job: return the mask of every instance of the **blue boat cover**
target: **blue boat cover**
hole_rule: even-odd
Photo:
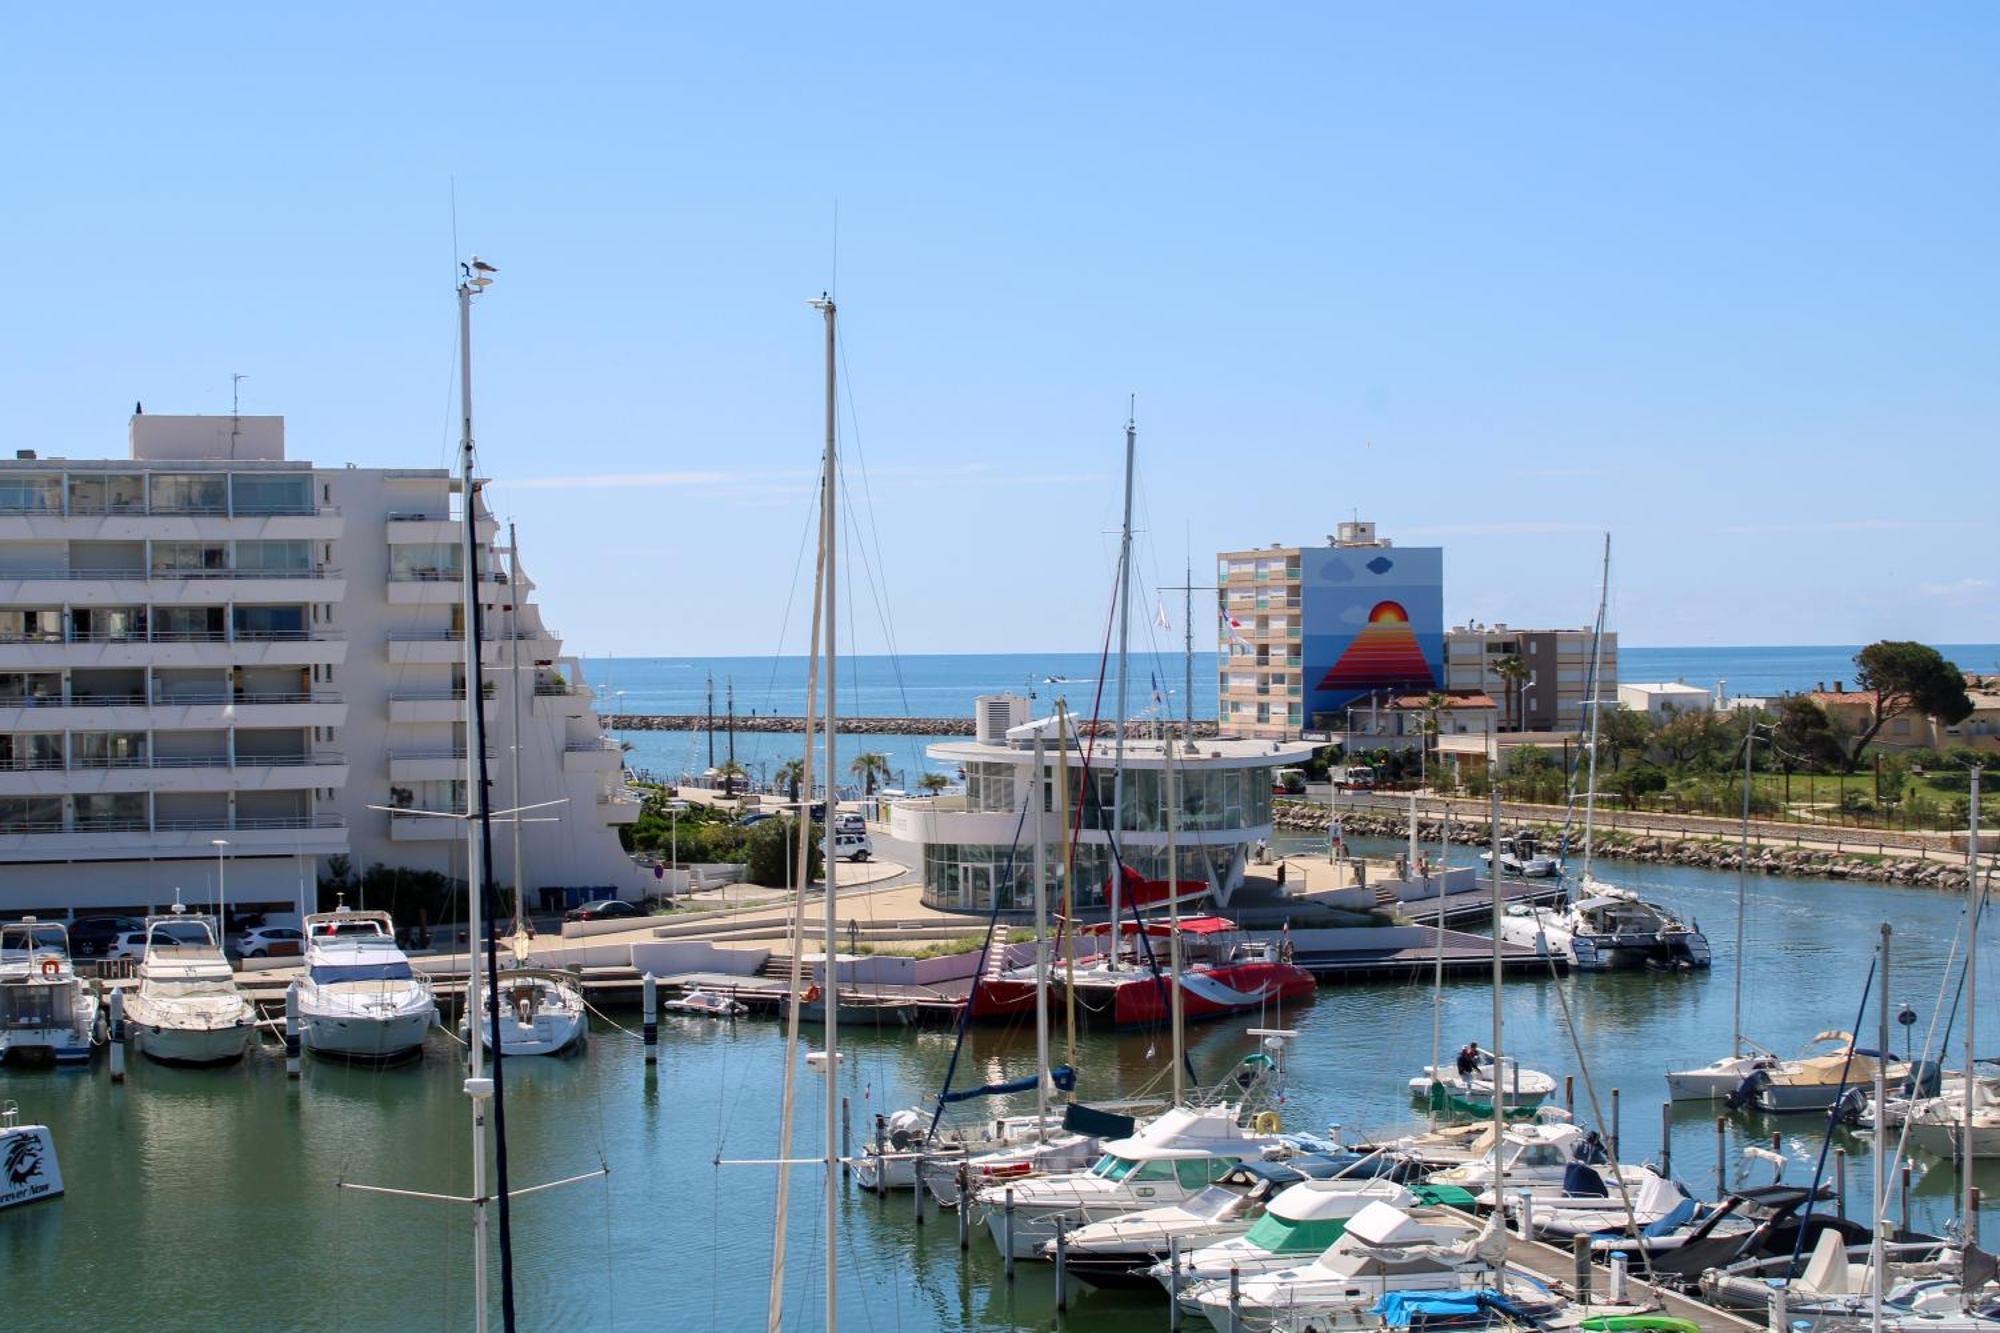
[[[1136,1132],[1137,1124],[1135,1118],[1097,1109],[1081,1103],[1072,1102],[1065,1107],[1063,1123],[1065,1129],[1075,1133],[1106,1140],[1129,1138]]]
[[[1492,1290],[1479,1289],[1467,1291],[1412,1290],[1387,1292],[1372,1306],[1371,1313],[1382,1318],[1387,1327],[1408,1328],[1439,1320],[1459,1321],[1475,1318],[1485,1311],[1521,1319],[1525,1314],[1514,1304]]]
[[[1563,1194],[1569,1197],[1590,1197],[1601,1198],[1608,1197],[1608,1189],[1601,1176],[1591,1167],[1580,1162],[1573,1162],[1566,1167],[1563,1184]]]
[[[945,1092],[940,1099],[947,1103],[955,1103],[986,1096],[1030,1091],[1036,1087],[1040,1075],[1032,1075],[1004,1082],[989,1084],[956,1092]],[[1052,1067],[1049,1071],[1050,1080],[1058,1090],[1067,1092],[1074,1089],[1076,1082],[1075,1070],[1067,1065]]]

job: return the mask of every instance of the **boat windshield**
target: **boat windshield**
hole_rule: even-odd
[[[412,968],[406,960],[340,964],[317,964],[310,969],[311,980],[320,985],[350,982],[411,980],[413,976]]]
[[[1108,1153],[1103,1155],[1091,1169],[1092,1174],[1114,1182],[1123,1181],[1138,1167],[1139,1162]]]
[[[233,981],[225,978],[191,978],[169,980],[153,979],[146,983],[145,990],[148,995],[161,998],[193,999],[213,997],[232,997],[236,994]]]
[[[23,923],[0,927],[0,958],[18,961],[31,952],[52,950],[67,954],[67,938],[63,927],[55,923],[31,924]]]

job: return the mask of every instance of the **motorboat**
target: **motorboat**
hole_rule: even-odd
[[[1561,870],[1561,859],[1540,851],[1538,836],[1531,831],[1524,830],[1500,840],[1499,855],[1502,874],[1523,878],[1547,878],[1556,876]],[[1494,853],[1490,849],[1479,854],[1478,860],[1490,869]]]
[[[1698,1283],[1704,1298],[1726,1309],[1753,1315],[1769,1309],[1777,1292],[1782,1291],[1787,1318],[1817,1329],[1868,1329],[1877,1285],[1871,1243],[1854,1243],[1830,1228],[1818,1234],[1802,1269],[1793,1270],[1791,1256],[1779,1256],[1707,1270]],[[1963,1260],[1957,1252],[1946,1250],[1937,1237],[1899,1233],[1883,1242],[1882,1304],[1884,1329],[2000,1327],[1993,1317],[1994,1296],[1990,1293],[1969,1313],[1957,1298]]]
[[[950,1177],[953,1187],[959,1165],[977,1160],[976,1185],[996,1179],[997,1159],[1008,1158],[1007,1176],[1027,1175],[1037,1170],[1069,1170],[1088,1165],[1098,1154],[1097,1139],[1068,1129],[1065,1114],[999,1116],[975,1123],[940,1122],[933,1132],[933,1112],[920,1108],[906,1108],[877,1118],[874,1136],[854,1164],[854,1178],[861,1188],[872,1191],[914,1189],[921,1171],[930,1178]],[[948,1206],[956,1202],[955,1188],[939,1196]]]
[[[564,970],[513,966],[499,971],[496,989],[500,1005],[500,1045],[503,1056],[559,1055],[582,1046],[588,1035],[588,1013],[576,974]],[[490,1051],[492,993],[488,993],[475,1038]],[[460,1019],[461,1036],[465,1036],[466,1020]]]
[[[1339,1181],[1307,1179],[1293,1162],[1244,1161],[1206,1190],[1177,1203],[1138,1211],[1073,1229],[1065,1237],[1067,1271],[1097,1285],[1151,1286],[1151,1267],[1174,1252],[1191,1253],[1240,1236],[1264,1223],[1270,1203],[1310,1184],[1333,1187],[1341,1198],[1361,1197],[1370,1186],[1378,1197],[1409,1197],[1395,1181],[1366,1178]],[[1055,1258],[1054,1242],[1048,1243],[1042,1257]]]
[[[305,974],[297,985],[303,1047],[318,1054],[354,1059],[389,1060],[418,1052],[437,1015],[430,980],[415,971],[394,938],[393,921],[386,912],[353,910],[343,905],[332,912],[306,916]]]
[[[10,1100],[0,1103],[0,1210],[24,1204],[56,1198],[65,1192],[52,1132],[47,1125],[21,1123],[18,1104]]]
[[[1738,1089],[1749,1076],[1760,1070],[1772,1068],[1781,1063],[1779,1057],[1754,1043],[1745,1041],[1750,1053],[1722,1057],[1706,1066],[1669,1072],[1666,1076],[1670,1101],[1723,1100]]]
[[[1685,1227],[1694,1220],[1698,1204],[1677,1183],[1648,1166],[1621,1170],[1622,1189],[1606,1182],[1600,1168],[1575,1162],[1567,1170],[1560,1189],[1508,1189],[1505,1205],[1514,1226],[1525,1234],[1566,1244],[1576,1236],[1622,1235],[1659,1236]],[[1478,1201],[1491,1205],[1492,1195],[1489,1189]]]
[[[1492,1052],[1476,1047],[1476,1058],[1471,1064],[1470,1072],[1462,1074],[1456,1066],[1426,1066],[1420,1075],[1411,1079],[1408,1086],[1414,1097],[1429,1099],[1434,1085],[1441,1086],[1445,1094],[1471,1101],[1491,1103],[1497,1085],[1503,1092],[1508,1106],[1516,1108],[1534,1108],[1555,1091],[1556,1079],[1547,1073],[1522,1067],[1514,1057],[1504,1057],[1497,1070]]]
[[[0,923],[0,1061],[23,1059],[52,1059],[58,1066],[81,1066],[89,1061],[96,1038],[100,1004],[97,994],[77,977],[69,949],[67,930],[61,923],[40,921],[31,916],[15,922]]]
[[[1089,1169],[992,1183],[974,1191],[973,1200],[983,1211],[996,1244],[1017,1258],[1034,1257],[1054,1235],[1058,1217],[1071,1226],[1084,1226],[1139,1210],[1187,1201],[1237,1168],[1243,1161],[1290,1154],[1291,1146],[1277,1134],[1245,1131],[1229,1106],[1173,1107],[1128,1138],[1107,1141],[1099,1158]]]
[[[1311,1261],[1231,1282],[1226,1278],[1185,1288],[1181,1298],[1183,1308],[1204,1315],[1216,1329],[1265,1330],[1278,1319],[1309,1315],[1314,1328],[1328,1331],[1380,1327],[1372,1307],[1391,1292],[1490,1290],[1527,1318],[1559,1309],[1562,1304],[1543,1281],[1517,1269],[1502,1269],[1507,1241],[1503,1219],[1496,1214],[1477,1232],[1461,1224],[1423,1221],[1403,1209],[1375,1201],[1349,1220],[1341,1238]]]
[[[1859,1102],[1874,1079],[1880,1052],[1857,1047],[1850,1033],[1831,1029],[1816,1035],[1808,1046],[1827,1048],[1815,1053],[1753,1071],[1726,1100],[1732,1108],[1750,1106],[1766,1113],[1825,1111],[1850,1094]],[[1910,1076],[1911,1066],[1889,1055],[1882,1072],[1891,1087],[1902,1085]]]
[[[1709,1209],[1678,1245],[1666,1246],[1650,1244],[1635,1248],[1626,1237],[1615,1240],[1606,1250],[1625,1252],[1656,1281],[1683,1288],[1693,1288],[1707,1271],[1775,1258],[1789,1261],[1794,1252],[1811,1252],[1822,1234],[1832,1230],[1844,1244],[1865,1243],[1869,1238],[1868,1227],[1817,1206],[1833,1198],[1831,1190],[1823,1187],[1817,1193],[1800,1186],[1774,1184],[1737,1190]]]
[[[916,1005],[914,1001],[860,996],[843,992],[838,1000],[837,1011],[838,1025],[843,1028],[868,1027],[909,1027],[915,1022]],[[826,1019],[826,1004],[820,988],[816,985],[808,988],[800,1003],[800,1022],[824,1026]]]
[[[128,1036],[137,1050],[155,1061],[171,1064],[212,1065],[234,1061],[244,1056],[256,1026],[256,1011],[236,985],[234,975],[207,917],[187,914],[177,902],[174,914],[146,918],[145,953],[136,970],[137,983],[124,1000],[124,1016]]]
[[[1497,1147],[1489,1137],[1485,1151],[1479,1157],[1431,1175],[1430,1183],[1458,1186],[1476,1191],[1490,1190],[1495,1182],[1495,1160],[1499,1159],[1503,1184],[1508,1190],[1546,1188],[1560,1189],[1572,1164],[1595,1166],[1608,1160],[1599,1136],[1570,1123],[1527,1123],[1509,1126]]]
[[[1579,970],[1612,970],[1624,968],[1705,968],[1712,964],[1710,945],[1698,926],[1683,922],[1665,907],[1640,899],[1636,894],[1587,879],[1578,884],[1575,899],[1564,906],[1511,905],[1502,916],[1499,928],[1502,941],[1562,960]]]
[[[660,1007],[663,1012],[675,1014],[716,1018],[733,1018],[743,1016],[749,1012],[748,1006],[730,997],[695,988],[677,998],[663,1002]]]
[[[1372,1203],[1381,1202],[1403,1210],[1416,1206],[1417,1198],[1405,1185],[1386,1177],[1339,1176],[1298,1182],[1283,1189],[1265,1205],[1261,1216],[1239,1233],[1193,1249],[1182,1238],[1177,1257],[1155,1263],[1147,1272],[1175,1297],[1190,1286],[1226,1279],[1233,1270],[1242,1278],[1293,1266],[1323,1252],[1341,1238],[1351,1220]]]

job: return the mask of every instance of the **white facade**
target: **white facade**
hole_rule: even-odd
[[[890,812],[892,835],[921,847],[925,903],[948,910],[1024,913],[1032,911],[1034,847],[1038,824],[1046,846],[1050,912],[1060,910],[1064,826],[1058,794],[1057,765],[1066,761],[1069,801],[1083,811],[1077,842],[1073,905],[1079,916],[1103,916],[1111,873],[1114,741],[1106,736],[1089,743],[1089,774],[1074,736],[1065,756],[1055,752],[1051,719],[1014,726],[1001,741],[946,742],[926,748],[931,757],[965,770],[965,795],[898,801]],[[1220,906],[1240,883],[1250,848],[1272,834],[1272,771],[1303,761],[1317,747],[1306,743],[1222,739],[1198,741],[1175,758],[1177,879],[1214,884]],[[1149,880],[1166,881],[1165,742],[1128,739],[1119,854],[1127,868]],[[1042,730],[1046,752],[1038,803],[1032,740]]]
[[[145,912],[172,902],[177,889],[191,903],[210,902],[223,876],[231,909],[287,913],[308,902],[328,858],[463,876],[464,823],[369,808],[463,809],[465,701],[457,485],[445,471],[323,468],[285,459],[282,417],[134,417],[129,460],[0,460],[0,913]],[[521,828],[530,904],[545,885],[638,895],[648,881],[619,848],[614,825],[636,819],[638,804],[622,794],[622,757],[596,725],[589,692],[530,602],[512,608],[503,559],[481,505],[493,806],[557,802]],[[520,696],[522,791],[512,792],[513,690]],[[511,828],[495,825],[496,875],[512,882]]]
[[[1619,684],[1618,701],[1620,706],[1630,711],[1647,713],[1656,724],[1663,723],[1680,714],[1699,711],[1713,711],[1716,699],[1708,689],[1679,682],[1640,682]]]

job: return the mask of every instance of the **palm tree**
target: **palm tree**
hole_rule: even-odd
[[[747,771],[738,761],[728,760],[718,767],[717,772],[722,780],[724,797],[735,796],[739,780],[747,778]]]
[[[937,772],[924,772],[918,780],[917,787],[928,795],[934,797],[939,794],[950,785],[950,779],[947,775]]]
[[[800,799],[800,791],[804,778],[804,760],[795,758],[787,761],[778,768],[776,775],[779,785],[787,791],[789,800],[795,803]]]
[[[1524,719],[1520,714],[1522,710],[1517,705],[1524,702],[1524,695],[1520,689],[1521,682],[1525,680],[1529,673],[1527,666],[1518,654],[1509,654],[1496,660],[1492,665],[1493,671],[1502,678],[1508,713],[1514,715],[1515,731],[1524,730]]]
[[[872,797],[877,782],[890,774],[889,756],[880,752],[862,752],[851,762],[850,772],[864,784],[864,795]]]
[[[1450,698],[1441,692],[1433,690],[1424,700],[1425,716],[1422,726],[1422,739],[1426,772],[1428,765],[1428,756],[1435,750],[1437,737],[1441,732],[1439,713],[1450,705]]]

